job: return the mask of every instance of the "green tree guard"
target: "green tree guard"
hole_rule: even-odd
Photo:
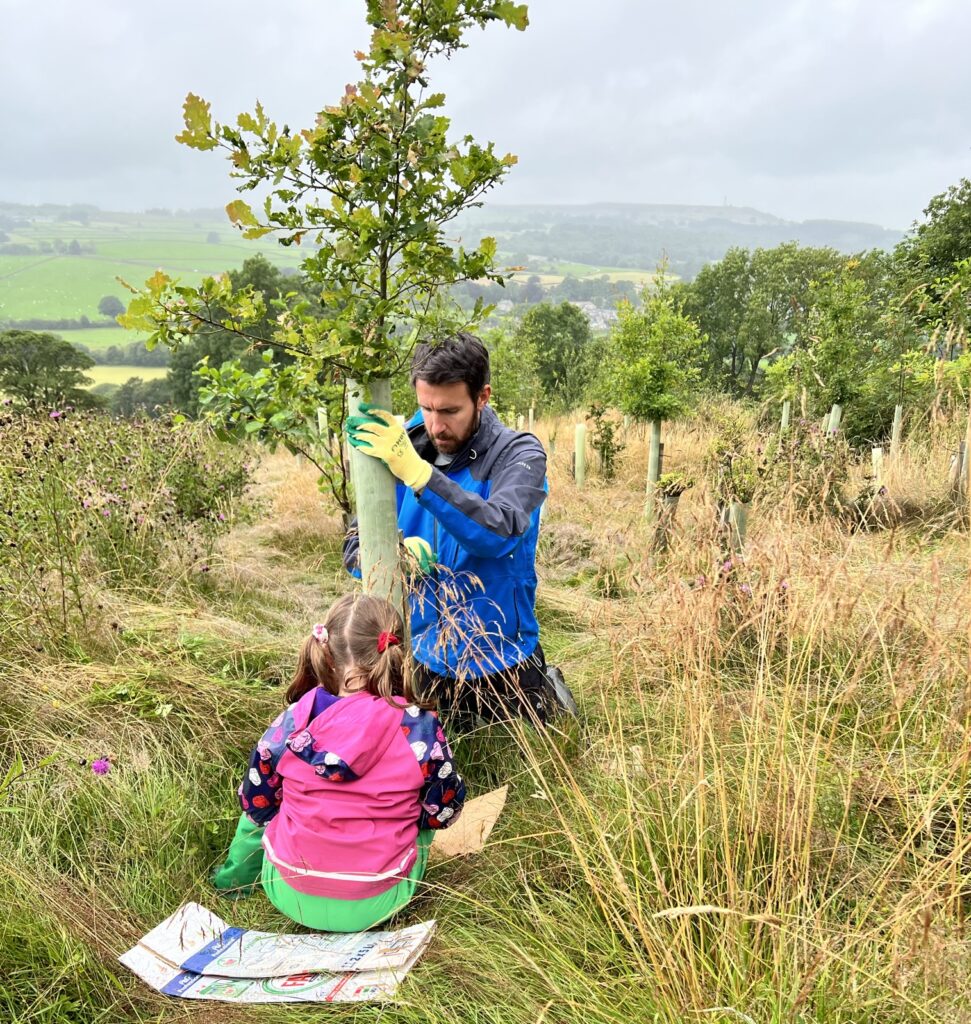
[[[578,490],[582,489],[585,483],[586,461],[586,424],[577,422],[575,430],[575,449],[574,462],[575,482]]]
[[[396,480],[383,463],[360,452],[352,445],[349,450],[360,541],[360,560],[363,585],[368,592],[387,596],[397,608],[403,607],[402,577],[399,568],[399,532],[397,526]],[[388,379],[370,381],[370,402],[391,412],[391,384]],[[360,403],[364,401],[363,388],[356,381],[348,380],[348,402],[351,415],[360,415]]]
[[[649,523],[655,522],[658,513],[656,492],[661,470],[661,420],[651,420],[649,427],[649,449],[645,514],[646,518]]]

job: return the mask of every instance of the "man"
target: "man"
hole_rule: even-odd
[[[515,714],[545,722],[558,702],[557,689],[548,677],[535,614],[535,557],[541,506],[546,496],[546,453],[536,437],[504,427],[490,406],[489,354],[479,339],[463,331],[439,345],[418,345],[412,360],[412,378],[420,411],[403,428],[389,412],[368,407],[347,422],[348,439],[360,452],[382,459],[398,480],[398,525],[421,570],[410,595],[412,644],[418,667],[418,691],[435,695],[444,709],[495,719]],[[345,541],[345,564],[353,571],[358,565],[358,538],[353,530]]]

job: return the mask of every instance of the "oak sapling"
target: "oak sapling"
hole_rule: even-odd
[[[260,104],[230,125],[213,120],[208,102],[190,93],[184,102],[184,128],[177,141],[200,150],[222,149],[229,157],[238,192],[268,191],[262,207],[254,209],[242,198],[227,204],[228,217],[247,239],[273,234],[285,246],[313,243],[300,269],[319,291],[319,310],[288,297],[278,301],[273,334],[263,337],[252,329],[268,312],[261,294],[250,289],[234,293],[226,277],[207,277],[197,288],[184,285],[160,271],[134,297],[122,322],[149,334],[149,347],[161,343],[176,348],[197,331],[219,326],[249,341],[255,348],[287,352],[293,360],[285,367],[269,362],[263,390],[268,405],[278,405],[280,383],[288,393],[302,391],[313,409],[322,404],[318,390],[327,374],[356,382],[374,398],[391,393],[382,383],[405,365],[416,339],[433,340],[474,325],[487,311],[480,301],[468,315],[446,298],[449,287],[464,281],[503,281],[495,265],[496,241],[486,236],[473,248],[451,245],[445,229],[462,211],[479,204],[516,161],[513,155],[498,156],[491,143],[447,139],[450,122],[442,113],[445,95],[429,90],[429,63],[464,48],[463,33],[496,20],[522,31],[528,24],[526,5],[502,0],[459,0],[446,4],[427,4],[418,0],[366,0],[366,20],[372,31],[369,49],[357,53],[363,76],[334,103],[323,107],[311,127],[298,131],[272,121]],[[397,556],[397,527],[391,514],[373,532],[361,525],[361,555],[366,587],[386,594],[397,569],[383,563]],[[354,468],[356,488],[393,495],[395,482],[381,462],[366,458]],[[267,413],[250,381],[246,419],[237,424],[242,436],[260,432]],[[368,569],[384,566],[372,579]]]

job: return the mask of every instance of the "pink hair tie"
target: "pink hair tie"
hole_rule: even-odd
[[[325,645],[329,642],[329,633],[327,627],[323,624],[315,624],[312,629],[312,635],[320,644]]]
[[[388,646],[394,646],[399,644],[400,640],[398,636],[388,631],[384,631],[379,634],[377,645],[378,653],[384,653]]]

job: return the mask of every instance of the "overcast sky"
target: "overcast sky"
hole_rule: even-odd
[[[971,2],[965,0],[570,0],[533,0],[525,34],[496,25],[470,37],[470,47],[434,71],[431,84],[446,91],[454,129],[518,154],[520,161],[494,198],[498,202],[657,202],[750,205],[789,219],[841,218],[906,228],[935,193],[971,174]],[[131,0],[0,0],[0,200],[23,202],[91,202],[110,209],[222,205],[236,196],[220,155],[189,150],[172,141],[181,126],[181,102],[189,90],[211,101],[216,116],[227,121],[259,99],[274,118],[303,128],[359,74],[353,51],[367,44],[363,0],[171,0],[152,4]]]

